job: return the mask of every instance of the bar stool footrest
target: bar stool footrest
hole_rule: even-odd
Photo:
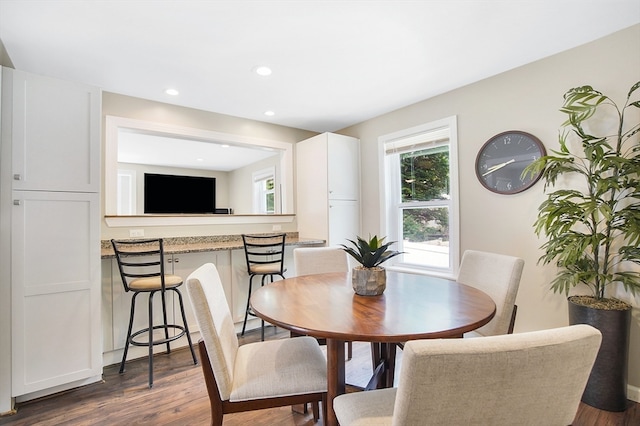
[[[179,330],[177,334],[168,338],[156,339],[158,340],[152,340],[151,344],[152,346],[164,344],[177,340],[185,335],[186,331],[184,326],[176,325],[159,325],[152,327],[152,330],[166,329]],[[129,344],[136,346],[149,346],[148,338],[146,341],[136,341],[135,338],[142,334],[150,332],[149,328],[145,328],[138,331],[132,334],[129,340]]]

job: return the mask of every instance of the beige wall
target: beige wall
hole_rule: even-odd
[[[103,120],[102,151],[104,159],[105,131],[104,116],[114,116],[169,124],[182,127],[186,127],[257,138],[292,143],[292,144],[317,134],[312,132],[251,120],[146,100],[103,91],[102,112]],[[201,225],[162,227],[155,226],[147,227],[136,226],[136,229],[143,228],[146,236],[151,237],[191,236],[237,234],[245,232],[269,232],[273,229],[271,224],[264,224],[256,223],[237,225]],[[129,238],[129,228],[109,227],[103,220],[101,232],[101,239],[120,238]],[[291,232],[297,231],[295,221],[281,224],[282,231]],[[104,195],[104,181],[101,188]],[[104,217],[104,203],[101,211]]]
[[[362,164],[367,164],[366,170],[378,170],[378,136],[454,115],[458,118],[458,136],[460,187],[461,250],[476,249],[515,255],[525,259],[525,268],[517,300],[519,308],[516,328],[517,332],[562,326],[568,323],[565,297],[548,291],[548,285],[555,268],[536,266],[542,242],[534,235],[532,225],[543,196],[541,182],[523,193],[507,196],[494,194],[483,188],[476,178],[474,168],[476,154],[485,141],[495,134],[507,130],[524,130],[540,138],[548,150],[557,147],[558,130],[565,117],[558,111],[563,101],[562,95],[573,86],[590,85],[623,103],[630,86],[640,79],[640,24],[588,44],[390,113],[340,131],[361,139]],[[379,184],[376,172],[362,180],[362,208],[366,213],[362,218],[362,234],[380,233],[379,198]],[[636,308],[633,313],[629,375],[629,384],[633,386],[629,396],[640,401],[640,311]],[[633,302],[640,307],[640,294]]]

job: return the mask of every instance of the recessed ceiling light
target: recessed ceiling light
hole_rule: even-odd
[[[228,144],[224,144],[220,146],[223,148],[229,148],[229,145]]]
[[[262,76],[268,76],[272,74],[272,69],[266,66],[259,66],[255,68],[255,72],[259,75]]]
[[[179,91],[175,89],[170,89],[172,88],[165,90],[165,93],[172,96],[177,96],[179,93]]]
[[[275,112],[273,111],[266,111],[264,114],[264,115],[269,116],[274,116],[275,114]]]

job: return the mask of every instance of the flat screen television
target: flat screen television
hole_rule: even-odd
[[[216,179],[212,177],[188,176],[144,173],[144,212],[150,214],[215,214],[216,198]]]

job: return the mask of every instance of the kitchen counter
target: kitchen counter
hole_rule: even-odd
[[[243,249],[243,244],[241,235],[222,235],[218,236],[175,237],[164,238],[164,251],[168,254],[173,254],[229,250]],[[323,245],[326,241],[319,239],[300,239],[297,232],[293,233],[288,233],[285,242],[285,246],[314,246]],[[115,257],[110,240],[101,240],[101,256],[103,260]]]

